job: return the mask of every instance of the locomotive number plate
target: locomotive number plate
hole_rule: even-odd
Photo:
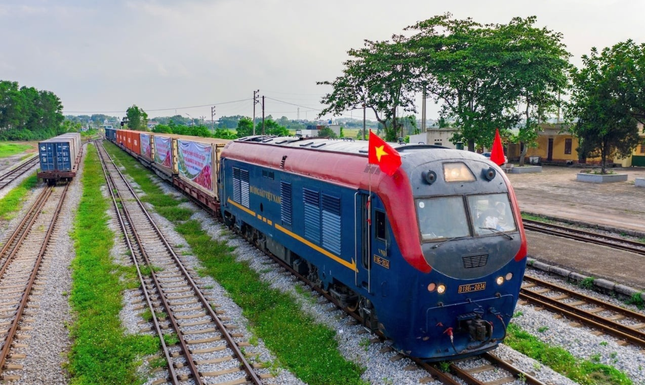
[[[387,269],[391,268],[390,267],[390,263],[389,260],[387,260],[378,256],[375,254],[373,255],[374,259],[374,262],[379,265]]]
[[[481,291],[486,289],[486,282],[481,282],[479,283],[460,285],[458,288],[458,293],[467,293],[472,292]]]

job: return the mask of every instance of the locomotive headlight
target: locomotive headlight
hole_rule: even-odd
[[[445,285],[439,284],[441,285],[438,285],[437,289],[437,293],[439,294],[443,294],[444,293],[446,289]]]
[[[505,277],[506,281],[508,281],[512,279],[513,278],[513,274],[510,272],[508,273],[507,273]]]
[[[436,284],[434,283],[430,283],[427,288],[429,292],[433,292],[436,288]]]
[[[502,285],[504,282],[504,277],[500,276],[498,278],[497,276],[496,282],[498,285]]]

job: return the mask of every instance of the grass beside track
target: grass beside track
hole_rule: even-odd
[[[14,155],[25,151],[26,150],[31,148],[31,146],[22,144],[10,143],[0,143],[0,158],[2,158]]]
[[[35,173],[21,182],[21,184],[15,187],[0,200],[0,218],[4,220],[8,220],[12,219],[16,212],[20,210],[26,198],[27,193],[39,183]]]
[[[87,145],[88,153],[84,163],[83,182],[83,194],[78,208],[73,236],[75,243],[76,257],[72,263],[73,284],[70,300],[75,316],[75,321],[71,328],[71,334],[74,341],[69,357],[68,370],[72,376],[71,384],[134,384],[143,382],[136,374],[142,356],[156,353],[159,348],[159,339],[150,336],[134,335],[125,335],[119,315],[122,305],[122,294],[124,290],[137,285],[134,269],[115,264],[110,255],[114,242],[114,234],[108,227],[108,215],[109,201],[101,194],[101,187],[106,185],[95,147]]]
[[[580,359],[575,357],[563,348],[551,346],[540,341],[534,336],[522,330],[516,325],[511,323],[508,328],[507,336],[504,343],[510,347],[534,359],[557,372],[582,385],[631,385],[632,381],[623,373],[611,366],[592,361]]]
[[[223,242],[214,241],[205,232],[198,221],[190,220],[191,211],[177,206],[182,202],[163,193],[160,188],[151,181],[149,171],[134,166],[139,163],[110,143],[105,143],[106,148],[116,160],[126,167],[127,172],[136,182],[146,194],[142,199],[154,205],[156,210],[175,224],[176,229],[186,240],[205,268],[201,273],[211,276],[225,288],[231,297],[243,310],[243,314],[249,321],[255,336],[260,337],[277,358],[275,365],[286,367],[300,379],[309,384],[365,384],[360,378],[363,370],[353,363],[347,361],[338,353],[338,345],[335,339],[335,332],[317,323],[310,317],[304,314],[292,297],[277,290],[270,288],[268,283],[261,281],[257,273],[245,263],[236,262],[233,253],[234,249]]]

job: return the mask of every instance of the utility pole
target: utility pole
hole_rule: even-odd
[[[265,96],[262,96],[262,135],[265,135]]]
[[[366,104],[364,103],[362,104],[363,108],[363,140],[366,140]]]
[[[422,109],[421,128],[421,132],[425,133],[426,131],[426,97],[427,97],[426,93],[426,89],[425,84],[423,89],[422,104]]]
[[[253,91],[253,121],[252,123],[253,135],[255,135],[255,108],[258,103],[259,103],[258,98],[259,89],[255,91]]]
[[[216,106],[212,106],[211,109],[211,116],[212,128],[213,132],[215,131],[214,124],[214,117],[216,114]]]

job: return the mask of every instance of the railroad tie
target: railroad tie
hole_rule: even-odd
[[[484,372],[489,371],[495,370],[496,368],[495,366],[488,364],[489,365],[484,365],[472,368],[467,369],[463,369],[467,372],[471,374],[475,374]]]
[[[516,379],[512,376],[508,376],[508,377],[501,378],[490,382],[485,383],[488,385],[500,385],[508,383],[515,382]]]

